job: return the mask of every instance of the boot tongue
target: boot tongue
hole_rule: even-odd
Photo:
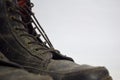
[[[22,7],[24,7],[27,1],[28,0],[18,0],[18,5]]]
[[[30,6],[30,3],[27,3],[30,1],[26,0],[18,0],[18,5],[23,8],[26,9],[27,9],[25,5]],[[22,17],[23,22],[28,23],[30,21],[30,17],[28,16],[26,12],[22,11],[21,12],[23,16],[24,14],[24,17]],[[28,24],[28,25],[29,26],[25,27],[31,35],[33,32],[33,28],[31,24],[32,23]]]
[[[23,8],[27,8],[24,6],[27,4],[27,0],[18,0],[18,5]],[[21,13],[22,13],[25,17],[27,13],[26,13],[22,11]]]

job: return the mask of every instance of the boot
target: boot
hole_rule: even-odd
[[[54,49],[54,48],[44,31],[38,22],[36,18],[32,12],[31,9],[33,6],[33,5],[29,0],[25,0],[23,1],[27,1],[23,4],[22,0],[17,0],[19,1],[13,0],[0,0],[0,25],[1,23],[0,32],[0,45],[1,43],[0,49],[4,54],[8,58],[12,61],[21,65],[27,70],[34,73],[47,74],[53,77],[54,80],[97,80],[112,80],[107,69],[104,67],[95,67],[87,65],[79,65],[74,62],[72,58],[64,56],[58,51]],[[36,33],[40,33],[40,35],[39,35]],[[22,3],[22,7],[21,5]]]
[[[21,68],[23,67],[21,67],[17,64],[10,61],[0,52],[0,80],[53,80],[48,76],[43,76],[36,74],[37,75],[30,73],[29,73],[23,69]]]

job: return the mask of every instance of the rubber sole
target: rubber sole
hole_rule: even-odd
[[[71,74],[68,74],[64,75],[55,75],[51,78],[53,78],[53,80],[113,80],[111,76],[109,75],[108,75],[101,77],[94,79],[96,78],[90,78],[87,76],[86,78],[85,76],[81,74],[82,75],[78,74],[73,74],[75,75]]]
[[[99,67],[99,68],[84,70],[75,72],[60,74],[54,74],[50,75],[52,76],[54,80],[112,80],[112,78],[109,74],[108,70],[107,69],[103,67]]]
[[[112,80],[112,77],[111,76],[107,76],[104,78],[100,80]]]
[[[97,79],[92,79],[86,78],[82,76],[76,76],[78,75],[74,76],[66,76],[61,79],[62,80],[112,80],[112,77],[110,76],[106,76],[100,79],[101,78]]]

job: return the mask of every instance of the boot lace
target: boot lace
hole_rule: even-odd
[[[31,2],[29,7],[26,3],[24,6],[26,7],[21,7],[17,5],[14,6],[15,10],[14,11],[22,17],[26,17],[24,16],[26,15],[31,19],[27,22],[25,22],[19,19],[17,19],[14,17],[12,17],[12,21],[13,20],[19,23],[20,23],[25,27],[29,26],[27,25],[29,24],[34,25],[33,28],[36,33],[36,35],[33,35],[29,33],[26,29],[27,28],[16,28],[16,30],[24,31],[28,33],[27,34],[25,33],[24,35],[24,33],[19,36],[21,36],[30,37],[34,39],[34,41],[31,41],[27,44],[34,44],[41,45],[39,46],[35,49],[36,51],[43,50],[43,52],[39,54],[43,54],[48,52],[52,52],[59,53],[59,51],[54,49],[54,48],[47,35],[43,29],[35,16],[36,15],[32,12],[31,8],[34,7],[34,4],[32,3]],[[38,37],[41,41],[41,42],[38,41]],[[23,11],[25,14],[25,15],[23,15]],[[39,32],[36,32],[37,31]]]

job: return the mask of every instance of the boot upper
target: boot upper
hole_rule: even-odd
[[[37,28],[32,26],[33,22],[36,26],[37,21],[33,21],[34,14],[31,11],[32,4],[30,4],[29,0],[25,8],[23,6],[25,5],[22,5],[22,7],[17,4],[19,3],[15,0],[0,0],[0,21],[1,26],[0,29],[0,49],[8,59],[21,65],[27,69],[29,71],[37,73],[50,74],[52,77],[53,75],[56,80],[62,80],[57,78],[58,77],[62,77],[66,75],[67,75],[65,78],[69,75],[71,76],[78,77],[79,75],[79,79],[84,80],[100,80],[101,77],[108,75],[108,71],[103,67],[94,67],[86,65],[79,65],[75,63],[74,62],[72,58],[64,56],[58,51],[54,49],[52,45],[51,45],[52,47],[47,46],[41,39],[39,35],[38,36],[36,31],[34,30]],[[43,38],[44,36],[48,43],[49,44],[51,44],[45,35],[44,33]],[[71,78],[70,80],[75,80]],[[1,9],[1,8],[5,8],[3,9]],[[19,1],[21,0],[17,0]],[[34,19],[36,19],[35,17]]]

